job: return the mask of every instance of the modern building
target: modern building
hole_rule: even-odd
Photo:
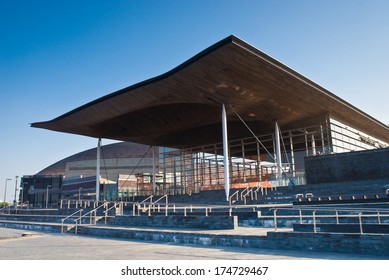
[[[383,148],[389,145],[389,127],[317,84],[235,36],[230,36],[206,49],[170,71],[161,75],[114,92],[73,110],[50,121],[32,123],[33,127],[100,138],[113,139],[160,147],[158,161],[158,169],[153,171],[161,176],[156,188],[162,193],[186,193],[225,188],[227,199],[231,188],[282,186],[304,183],[304,160],[306,156]]]
[[[26,175],[21,178],[21,183],[20,200],[33,206],[45,207],[47,201],[49,205],[57,205],[60,198],[75,199],[83,199],[95,196],[96,184],[96,175],[97,149],[93,148],[73,155],[59,161],[45,168],[34,175]],[[129,191],[119,178],[135,177],[135,174],[151,173],[153,170],[153,149],[156,155],[159,149],[158,147],[151,147],[146,145],[124,142],[120,142],[100,147],[101,157],[100,161],[101,171],[99,179],[100,190],[102,199],[112,200],[117,199],[119,193],[126,196],[130,195]],[[137,193],[131,193],[133,196]]]

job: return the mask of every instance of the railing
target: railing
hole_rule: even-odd
[[[248,186],[247,188],[245,188],[242,192],[241,190],[240,197],[241,202],[243,199],[243,197],[249,190]]]
[[[11,205],[9,206],[5,206],[2,208],[0,208],[0,212],[4,211],[4,213],[7,208],[8,210],[8,214],[10,214],[10,210],[12,206]]]
[[[90,219],[89,225],[90,224],[96,224],[97,220],[97,210],[103,207],[107,208],[108,203],[106,202],[96,208],[93,209],[81,216],[75,220],[76,225],[75,226],[75,234],[77,234],[78,225],[78,221],[79,221],[79,225],[83,224],[82,223],[82,218],[87,217],[85,216],[89,215]],[[92,222],[93,220],[93,223]]]
[[[360,234],[364,234],[363,227],[363,222],[362,218],[376,218],[377,224],[381,224],[381,217],[389,217],[389,210],[379,209],[355,208],[344,208],[340,209],[322,208],[271,208],[273,211],[273,216],[269,216],[268,218],[273,218],[274,222],[274,230],[277,231],[277,219],[284,218],[288,218],[297,217],[294,215],[278,216],[276,211],[286,210],[291,211],[295,210],[299,212],[298,216],[300,224],[303,224],[303,219],[308,219],[312,221],[313,227],[313,231],[316,235],[317,231],[317,220],[321,218],[331,218],[335,219],[335,224],[340,224],[340,218],[358,218],[358,222],[360,231]],[[331,215],[327,214],[323,215],[319,215],[316,213],[321,211],[324,212],[335,212]],[[303,215],[301,211],[312,211],[312,215]],[[356,214],[338,214],[342,212],[356,212]],[[367,214],[369,213],[375,213],[373,214]],[[386,212],[388,214],[382,214]],[[261,218],[266,218],[265,216]]]
[[[239,190],[235,191],[229,198],[229,205],[232,205],[232,199],[235,195],[236,197],[236,201],[240,200],[239,199]]]
[[[81,209],[77,211],[68,216],[61,220],[61,232],[63,235],[64,231],[64,221],[74,216],[78,213],[80,213],[80,217],[81,217],[83,210],[84,209]],[[74,227],[73,225],[72,229]]]
[[[123,215],[123,203],[121,202],[115,202],[114,205],[107,209],[103,212],[104,214],[104,220],[105,218],[104,223],[106,224],[107,222],[108,214],[110,210],[115,209],[115,215]],[[119,208],[119,212],[117,211]]]
[[[145,204],[146,201],[150,200],[150,204],[152,204],[153,195],[151,195],[142,201],[137,204]]]
[[[253,200],[253,189],[251,188],[250,190],[249,188],[243,196],[243,199],[245,206],[247,202],[246,199],[247,196],[251,195],[251,200]]]
[[[92,200],[83,200],[61,199],[60,202],[60,209],[61,209],[65,208],[70,209],[73,204],[75,207],[76,208],[80,208],[84,207],[85,208],[90,207],[92,203],[94,208],[98,206],[98,201]]]
[[[153,204],[155,204],[164,198],[167,199],[165,201],[165,205],[168,205],[168,195],[167,194],[163,196],[157,200],[152,203]]]

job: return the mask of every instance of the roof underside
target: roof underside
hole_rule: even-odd
[[[118,91],[87,104],[50,121],[33,123],[31,126],[45,129],[94,137],[120,140],[145,144],[179,148],[192,147],[207,144],[221,142],[221,104],[229,104],[243,118],[256,133],[268,133],[274,131],[274,121],[277,120],[284,129],[327,113],[341,121],[386,142],[389,142],[389,131],[388,127],[284,65],[234,36],[229,36],[172,70],[162,75]],[[227,111],[230,140],[251,136],[238,119],[232,109],[227,106]]]

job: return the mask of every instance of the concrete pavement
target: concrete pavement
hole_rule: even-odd
[[[54,233],[45,233],[5,228],[0,228],[0,260],[208,260],[285,260],[292,259],[296,260],[315,259],[353,260],[374,259],[385,259],[378,256],[372,256],[349,254],[323,253],[292,251],[257,249],[229,247],[210,247],[195,245],[183,245],[149,242],[130,241],[122,239],[113,239],[75,235],[65,235]],[[23,237],[21,237],[23,233],[30,233]]]

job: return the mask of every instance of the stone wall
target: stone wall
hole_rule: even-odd
[[[360,181],[370,180],[389,179],[389,148],[336,154],[314,156],[305,158],[305,169],[307,181],[307,184],[313,184],[337,182]]]

